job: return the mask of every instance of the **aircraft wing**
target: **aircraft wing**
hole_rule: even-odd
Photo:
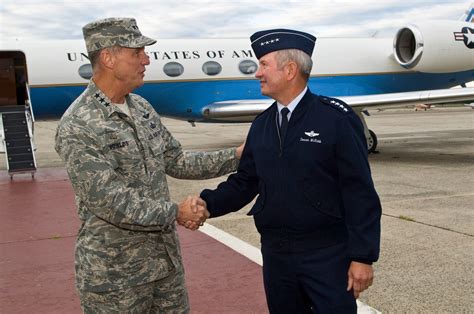
[[[349,96],[336,97],[353,107],[362,110],[369,107],[387,108],[421,104],[454,103],[458,102],[462,103],[474,101],[474,88],[457,88],[455,89],[443,89],[396,93],[377,94],[371,95]],[[260,113],[269,107],[275,101],[271,99],[252,99],[248,100],[232,100],[212,103],[204,107],[202,111],[206,121],[235,122],[250,122]]]

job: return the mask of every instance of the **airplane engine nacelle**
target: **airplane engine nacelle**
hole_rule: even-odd
[[[460,21],[434,21],[424,23],[412,24],[402,28],[398,31],[394,39],[394,55],[397,62],[404,68],[422,72],[435,73],[440,73],[462,71],[474,69],[474,24]]]

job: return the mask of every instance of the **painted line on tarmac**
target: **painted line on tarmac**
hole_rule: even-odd
[[[204,223],[204,225],[198,229],[200,231],[204,233],[227,246],[261,266],[263,265],[263,262],[260,250],[253,246],[226,232],[207,223]]]
[[[417,136],[413,135],[407,135],[405,136],[382,136],[381,135],[380,140],[390,141],[388,140],[394,140],[411,139],[423,139],[436,137],[433,135],[421,135]]]
[[[251,260],[261,266],[263,265],[263,262],[260,250],[253,246],[230,234],[222,230],[207,223],[204,223],[204,225],[198,229],[200,231],[211,237]],[[362,302],[357,299],[357,304],[358,308],[357,313],[360,314],[375,314],[382,313]]]

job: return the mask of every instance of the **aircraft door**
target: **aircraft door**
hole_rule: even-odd
[[[0,51],[0,106],[25,106],[28,99],[27,86],[27,79],[26,58],[23,52],[19,51]]]
[[[15,72],[14,59],[10,57],[11,58],[0,58],[0,106],[10,106],[17,105],[17,96],[16,81]]]

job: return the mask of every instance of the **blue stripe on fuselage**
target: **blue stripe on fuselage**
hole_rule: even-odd
[[[220,101],[246,99],[256,99],[261,98],[259,82],[254,80],[223,80],[201,81],[155,82],[147,83],[135,91],[147,99],[161,115],[187,120],[202,120],[201,109],[208,104]],[[474,70],[461,72],[438,74],[432,74],[412,72],[407,73],[342,76],[323,76],[311,77],[309,85],[311,90],[315,93],[330,96],[368,95],[373,94],[448,88],[474,80]],[[31,94],[34,113],[37,118],[57,117],[63,114],[67,108],[84,89],[86,85],[81,86],[44,86],[38,87],[32,86]]]

